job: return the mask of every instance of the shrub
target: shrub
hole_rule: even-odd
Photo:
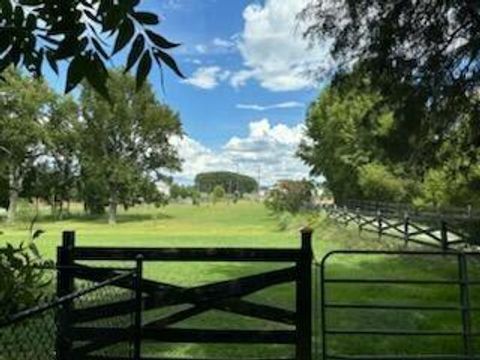
[[[292,215],[289,213],[283,213],[279,216],[278,223],[278,229],[281,231],[285,231],[289,226],[292,220]]]
[[[292,214],[298,213],[301,210],[311,204],[313,196],[313,184],[307,180],[295,181],[288,180],[278,182],[274,188],[270,190],[265,201],[265,205],[271,210],[275,212],[288,212]]]
[[[371,163],[361,167],[359,171],[359,184],[363,194],[367,199],[381,201],[402,201],[406,199],[408,195],[407,184],[402,178],[397,176],[384,165],[377,163]]]
[[[216,185],[212,192],[212,198],[214,203],[217,203],[215,202],[219,201],[225,197],[225,191],[223,187],[219,185]]]
[[[22,242],[17,245],[13,245],[7,242],[5,247],[0,248],[0,319],[4,318],[21,310],[37,305],[40,300],[47,295],[47,287],[50,283],[51,279],[47,277],[45,272],[46,268],[54,267],[52,263],[42,259],[35,244],[35,240],[41,236],[43,231],[34,229],[34,222],[32,220],[29,231],[29,238],[27,242]]]

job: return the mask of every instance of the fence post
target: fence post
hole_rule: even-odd
[[[473,355],[471,332],[471,323],[469,285],[467,263],[466,256],[463,252],[458,255],[458,268],[460,291],[461,314],[462,322],[462,335],[463,339],[464,355],[469,358]]]
[[[377,214],[378,230],[378,237],[381,238],[382,236],[382,232],[383,228],[382,223],[382,214],[381,210],[377,210]]]
[[[312,288],[312,279],[311,268],[313,255],[311,246],[313,229],[306,227],[301,230],[301,257],[297,263],[296,299],[296,328],[297,332],[296,351],[296,360],[311,360],[312,352]]]
[[[362,230],[361,225],[360,208],[358,207],[357,206],[355,210],[356,216],[356,221],[358,228],[359,233],[361,233]]]
[[[133,345],[134,349],[133,354],[133,360],[140,360],[141,358],[142,328],[142,305],[143,301],[142,296],[142,288],[143,266],[143,256],[139,254],[136,258],[136,266],[134,278],[135,298],[135,312],[134,316],[133,337]]]
[[[404,215],[404,242],[405,247],[407,247],[409,242],[409,216],[408,212],[405,212]]]
[[[445,220],[441,220],[441,242],[443,252],[448,250],[448,231],[447,224]]]
[[[71,231],[65,231],[62,235],[62,246],[57,249],[57,264],[58,268],[57,287],[57,297],[60,298],[74,292],[74,278],[72,274],[72,267],[74,263],[75,232]],[[73,303],[70,301],[64,303],[62,307],[58,310],[57,315],[56,352],[56,360],[66,360],[71,359],[72,347],[71,334],[71,323],[70,325],[72,307]]]

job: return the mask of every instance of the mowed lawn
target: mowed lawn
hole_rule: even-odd
[[[120,212],[118,225],[107,225],[105,219],[80,216],[68,220],[54,222],[43,219],[36,225],[47,232],[37,241],[43,255],[53,259],[63,230],[76,230],[78,246],[194,247],[283,247],[298,248],[300,244],[299,228],[311,224],[315,229],[313,245],[316,260],[319,261],[329,251],[337,249],[398,249],[402,242],[358,234],[356,230],[335,225],[320,214],[294,217],[289,220],[285,229],[280,230],[279,219],[271,215],[261,203],[243,201],[236,204],[223,203],[197,206],[172,204],[164,208],[142,207]],[[452,259],[441,257],[409,257],[405,258],[381,256],[370,257],[350,256],[332,257],[327,269],[327,275],[333,277],[405,278],[424,279],[455,279],[457,272],[456,264]],[[427,331],[461,331],[460,311],[382,311],[341,309],[328,311],[327,320],[329,328],[346,329],[373,329]],[[365,304],[372,303],[458,306],[458,286],[380,285],[346,285],[332,284],[327,287],[326,297],[329,302]],[[369,335],[365,336],[330,336],[327,343],[331,353],[362,354],[425,354],[462,353],[462,342],[458,336],[424,336],[416,338]],[[288,264],[239,263],[150,263],[145,265],[145,274],[147,278],[182,286],[194,286],[243,276],[289,266]],[[253,355],[274,358],[293,357],[293,348],[289,346],[250,345],[160,344],[144,343],[144,356],[165,356],[211,358],[246,358]],[[258,329],[262,330],[289,329],[286,325],[262,321],[218,311],[209,311],[178,324],[176,327],[218,329]],[[294,310],[294,284],[286,284],[264,290],[247,297],[248,300]],[[314,315],[316,353],[318,357],[320,347],[319,296],[319,268],[314,266],[314,288],[316,308]],[[25,238],[25,231],[17,227],[4,228],[0,241]],[[145,314],[145,321],[185,308],[179,306]],[[477,262],[471,262],[472,274],[478,274]],[[480,296],[477,290],[471,292],[472,301]]]

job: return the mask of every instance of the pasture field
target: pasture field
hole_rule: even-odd
[[[78,215],[62,221],[51,221],[48,216],[42,217],[36,226],[46,231],[38,243],[43,256],[53,259],[63,230],[76,230],[78,246],[201,247],[298,247],[300,243],[299,228],[305,224],[315,227],[313,246],[316,262],[328,252],[337,249],[398,249],[402,242],[359,234],[355,229],[337,226],[320,214],[291,217],[280,229],[278,218],[270,214],[261,203],[242,201],[236,204],[222,203],[198,206],[175,204],[160,209],[145,206],[120,212],[118,225],[107,225],[105,219]],[[454,279],[457,275],[456,263],[446,258],[406,258],[378,256],[371,258],[356,256],[340,256],[332,259],[327,272],[328,276],[349,277]],[[460,311],[451,312],[346,310],[329,310],[327,321],[332,328],[345,326],[351,328],[427,330],[461,331]],[[327,301],[358,303],[425,304],[458,305],[458,289],[443,286],[395,285],[371,285],[345,286],[332,284],[327,287]],[[424,336],[413,339],[397,337],[368,335],[364,336],[329,337],[329,348],[334,352],[357,354],[439,354],[460,352],[462,344],[460,337],[450,336],[441,337]],[[146,263],[145,277],[159,281],[186,286],[192,286],[230,279],[282,267],[286,265],[239,263]],[[213,358],[246,358],[251,355],[275,358],[292,356],[294,350],[288,346],[237,346],[189,344],[151,344],[145,343],[143,356],[163,356]],[[192,318],[178,325],[184,327],[219,329],[284,329],[281,325],[215,311],[211,311]],[[251,301],[294,309],[294,287],[287,284],[267,289],[247,297]],[[0,241],[19,241],[26,237],[25,229],[18,225],[4,228]],[[314,311],[315,343],[317,357],[320,345],[319,328],[319,313]],[[314,303],[319,304],[319,268],[314,266]],[[472,291],[471,298],[478,297],[477,291]],[[477,268],[471,272],[478,275]]]

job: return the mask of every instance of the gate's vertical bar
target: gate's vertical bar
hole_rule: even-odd
[[[312,269],[312,245],[311,247],[313,229],[306,227],[301,230],[301,257],[297,263],[296,300],[296,328],[297,332],[296,349],[296,360],[311,360],[312,352],[312,291],[311,287]]]
[[[442,220],[441,223],[441,242],[443,252],[448,250],[448,231],[447,224],[445,220]]]
[[[458,270],[460,289],[461,314],[462,320],[462,334],[463,340],[464,354],[468,359],[473,355],[473,351],[471,339],[471,325],[470,302],[469,289],[468,272],[466,255],[463,252],[458,255]]]
[[[404,243],[405,247],[407,247],[409,242],[409,217],[408,212],[405,212],[404,215]]]
[[[72,274],[72,267],[74,263],[75,232],[70,231],[65,231],[62,235],[62,246],[57,249],[57,264],[58,268],[57,287],[57,297],[60,298],[74,292],[74,278]],[[71,335],[71,318],[72,302],[70,301],[64,303],[57,313],[56,355],[56,360],[66,360],[71,359],[72,346]]]
[[[321,331],[322,353],[322,359],[327,360],[327,347],[326,340],[327,342],[326,327],[326,317],[325,304],[326,300],[325,287],[325,258],[321,260],[320,269],[320,280],[321,302],[320,307],[321,305],[321,311],[320,315],[321,319]]]
[[[382,216],[382,212],[381,210],[377,210],[377,215],[378,237],[381,238],[383,234]]]
[[[135,307],[134,326],[133,343],[134,347],[133,358],[135,360],[140,360],[141,358],[142,329],[142,305],[143,301],[142,296],[142,288],[143,266],[143,256],[139,254],[136,258],[135,283]]]

